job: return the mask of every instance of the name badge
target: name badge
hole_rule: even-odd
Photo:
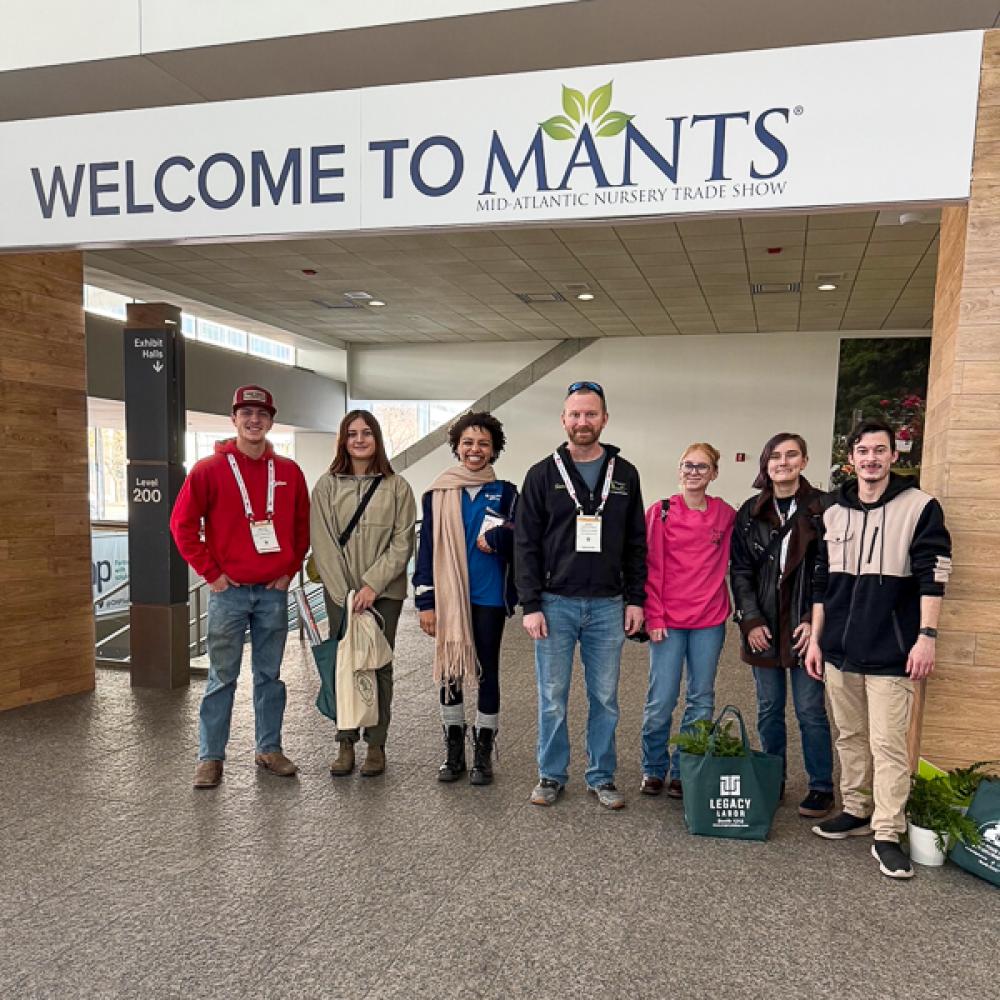
[[[272,521],[264,521],[262,522],[252,522],[250,526],[253,542],[258,553],[271,553],[280,551],[280,547]]]
[[[576,552],[601,552],[601,517],[580,514],[576,519]]]
[[[481,537],[494,528],[501,527],[504,525],[505,521],[503,517],[491,511],[487,510],[480,529],[479,536]]]

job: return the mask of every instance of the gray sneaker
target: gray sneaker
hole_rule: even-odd
[[[563,791],[564,786],[552,779],[544,778],[540,778],[531,795],[530,800],[532,804],[543,806],[553,806]]]
[[[616,788],[615,784],[610,782],[597,787],[588,787],[588,791],[597,797],[599,803],[604,807],[613,810],[625,808],[626,802],[624,794]]]

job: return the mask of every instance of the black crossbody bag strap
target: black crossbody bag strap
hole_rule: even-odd
[[[760,567],[778,551],[785,537],[789,533],[800,514],[805,512],[804,508],[797,508],[770,540],[757,559],[757,566]]]
[[[361,500],[355,512],[350,521],[338,538],[338,544],[343,549],[346,545],[384,476],[376,476],[369,488]]]

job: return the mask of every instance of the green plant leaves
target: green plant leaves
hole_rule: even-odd
[[[591,121],[596,121],[607,112],[610,107],[612,95],[612,81],[609,81],[607,84],[594,90],[587,98],[587,115]]]
[[[540,128],[550,137],[557,140],[564,140],[573,139],[575,134],[575,130],[572,122],[566,116],[558,115],[540,123]]]
[[[613,80],[585,96],[581,91],[562,85],[562,105],[564,114],[554,116],[539,124],[549,138],[562,141],[575,138],[581,128],[589,124],[595,137],[610,137],[620,134],[634,116],[620,111],[609,111],[612,99]]]
[[[574,122],[580,123],[586,111],[584,95],[579,91],[564,85],[562,89],[562,105],[565,112]]]
[[[595,133],[595,137],[609,137],[617,135],[625,129],[628,123],[634,116],[616,111],[612,111],[607,114],[597,123],[597,127]]]

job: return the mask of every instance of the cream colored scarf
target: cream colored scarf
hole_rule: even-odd
[[[465,531],[462,516],[462,490],[495,481],[495,473],[490,465],[478,472],[472,472],[460,464],[441,474],[432,485],[433,553],[433,582],[435,594],[436,626],[436,641],[433,674],[436,684],[443,686],[453,682],[460,687],[477,677],[477,661],[472,633],[469,578]]]

